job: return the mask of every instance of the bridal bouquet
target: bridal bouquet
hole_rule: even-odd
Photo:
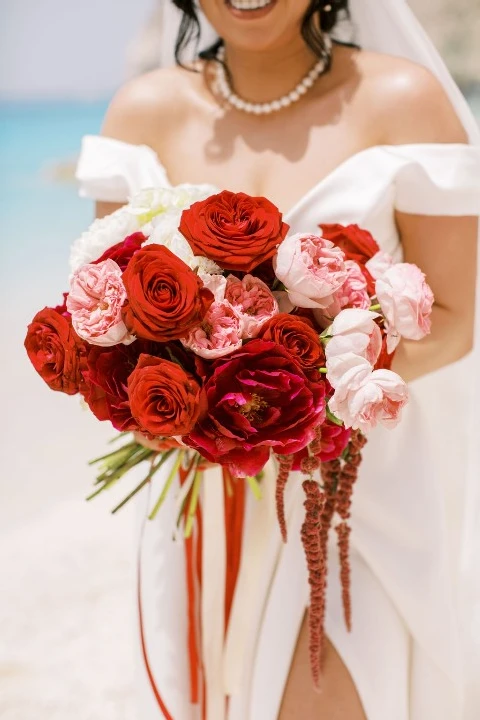
[[[146,477],[124,502],[149,482],[169,457],[172,469],[150,516],[155,514],[176,477],[181,477],[183,501],[177,522],[189,538],[197,511],[204,468],[211,464],[222,465],[228,495],[244,480],[260,496],[262,469],[273,455],[277,464],[276,504],[282,536],[286,540],[284,489],[292,470],[302,472],[306,513],[302,534],[311,585],[310,642],[313,673],[318,682],[323,627],[328,532],[335,523],[340,553],[345,619],[350,626],[348,543],[351,495],[367,433],[378,424],[395,427],[408,396],[406,384],[390,367],[400,337],[418,341],[429,332],[433,296],[418,266],[395,262],[379,248],[371,234],[357,226],[321,225],[316,233],[291,233],[279,210],[267,199],[200,186],[182,186],[172,189],[146,189],[134,197],[127,206],[93,224],[72,246],[70,286],[61,305],[39,311],[29,326],[24,346],[34,367],[51,389],[73,395],[79,393],[98,420],[108,420],[121,433],[135,433],[125,444],[97,461],[102,464],[94,495],[118,481],[129,469],[146,460],[151,464]]]

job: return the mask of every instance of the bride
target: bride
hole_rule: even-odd
[[[82,195],[96,199],[98,217],[111,212],[142,186],[201,183],[267,197],[282,209],[293,232],[315,232],[321,222],[356,223],[370,230],[384,250],[422,267],[436,296],[432,333],[424,342],[400,345],[394,368],[410,382],[411,400],[400,426],[394,432],[373,431],[366,448],[352,510],[352,568],[353,626],[350,634],[343,626],[335,557],[332,553],[326,628],[328,636],[320,694],[311,687],[307,647],[308,583],[298,533],[302,520],[301,482],[291,481],[287,501],[289,541],[283,546],[274,520],[271,472],[265,475],[263,500],[247,502],[242,557],[230,619],[224,635],[224,534],[215,507],[223,508],[223,488],[213,469],[207,472],[203,499],[203,564],[201,622],[201,663],[193,670],[187,640],[187,594],[183,541],[172,539],[168,501],[154,521],[141,525],[139,570],[139,719],[241,720],[460,720],[479,709],[469,679],[475,656],[471,635],[475,602],[479,601],[473,573],[476,460],[473,413],[477,400],[474,337],[477,235],[480,210],[480,155],[476,125],[451,78],[403,0],[349,0],[302,0],[200,0],[175,0],[165,5],[163,54],[170,54],[172,26],[182,19],[176,45],[177,65],[133,80],[119,91],[108,110],[101,137],[85,137],[78,173]],[[205,29],[203,12],[219,40],[199,39],[204,50],[191,64],[188,55],[200,24]]]

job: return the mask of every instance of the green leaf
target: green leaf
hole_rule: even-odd
[[[184,452],[172,449],[166,452],[162,457],[161,465],[162,465],[173,452],[177,452],[178,454],[171,471],[168,477],[158,500],[148,517],[151,521],[155,518],[166,497],[181,464],[183,458]]]
[[[340,427],[344,426],[343,422],[334,415],[327,406],[326,412],[327,418],[329,421],[336,425]]]
[[[202,479],[203,473],[197,470],[195,476],[192,488],[188,512],[185,527],[184,535],[187,540],[190,537],[192,532],[198,503],[200,487]]]
[[[255,498],[258,501],[262,499],[262,491],[260,486],[256,478],[257,477],[246,477],[245,479],[250,487]]]

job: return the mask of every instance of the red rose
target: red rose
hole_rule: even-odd
[[[28,327],[24,345],[31,362],[37,372],[51,389],[73,395],[77,393],[83,381],[81,372],[85,354],[85,345],[76,334],[72,327],[70,317],[65,315],[53,308],[46,307],[35,315]],[[64,306],[59,306],[60,311]]]
[[[280,455],[297,452],[311,442],[315,435],[315,427],[324,420],[325,412],[325,386],[323,382],[311,382],[285,348],[274,343],[255,339],[227,357],[217,360],[212,367],[213,372],[205,385],[208,407],[208,412],[197,424],[185,441],[200,452],[207,460],[228,466],[234,476],[256,475],[268,460],[271,448]]]
[[[346,259],[355,261],[359,264],[367,282],[367,290],[369,295],[373,295],[375,291],[375,282],[365,266],[365,265],[380,249],[377,243],[369,232],[354,224],[346,226],[338,224],[320,224],[323,237],[331,241],[344,252]]]
[[[146,341],[138,340],[128,346],[121,344],[110,347],[90,346],[86,360],[86,367],[83,373],[85,384],[82,394],[94,415],[101,421],[110,420],[113,426],[120,431],[131,431],[138,430],[138,424],[134,419],[131,412],[128,391],[128,378],[135,368],[141,353],[147,351],[152,353],[162,350],[162,346]]]
[[[156,437],[166,437],[186,435],[191,431],[205,407],[205,403],[200,386],[193,375],[186,372],[176,363],[142,353],[135,369],[128,379],[128,391],[132,415],[138,423],[140,430]]]
[[[151,244],[135,253],[122,276],[127,294],[127,300],[122,309],[124,321],[130,331],[141,338],[163,342],[185,337],[190,329],[200,324],[214,299],[213,294],[203,286],[203,282],[187,265],[164,246]]]
[[[321,367],[325,367],[325,354],[318,332],[314,329],[313,324],[307,318],[281,313],[268,320],[262,327],[258,337],[266,341],[272,341],[284,347],[306,371],[317,371]]]
[[[321,431],[321,450],[317,456],[321,462],[328,462],[340,457],[349,443],[351,435],[351,430],[337,425],[327,420],[322,426]],[[301,470],[301,461],[308,456],[308,452],[306,448],[295,454],[292,470]]]
[[[124,271],[133,256],[141,247],[148,238],[141,232],[136,232],[126,238],[122,241],[114,245],[106,250],[99,259],[95,260],[92,264],[98,264],[107,259],[112,259],[117,263],[122,271]]]
[[[250,272],[257,266],[274,256],[277,246],[283,241],[290,227],[282,222],[282,215],[272,203],[261,197],[251,197],[243,193],[235,193],[225,191],[193,204],[190,208],[183,211],[179,230],[185,237],[196,255],[206,256],[226,270]]]

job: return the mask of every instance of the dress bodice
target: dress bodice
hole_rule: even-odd
[[[319,222],[355,223],[369,230],[385,251],[398,255],[400,249],[394,211],[427,215],[467,215],[480,213],[480,148],[458,144],[411,144],[374,146],[354,154],[316,184],[284,216],[294,232],[316,232]],[[77,171],[82,196],[102,201],[122,203],[142,188],[157,186],[170,186],[167,171],[152,148],[144,145],[133,145],[101,136],[85,136]]]

